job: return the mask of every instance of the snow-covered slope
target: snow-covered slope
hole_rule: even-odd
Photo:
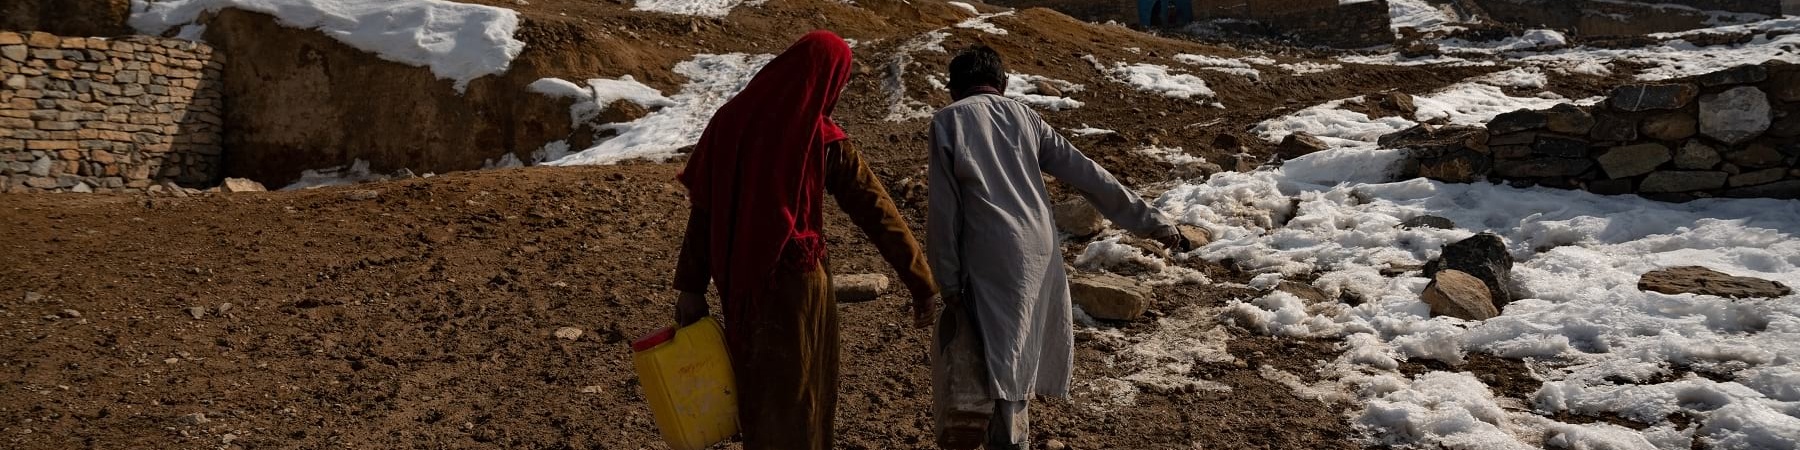
[[[523,42],[513,38],[518,22],[517,13],[508,9],[438,0],[133,0],[130,24],[141,33],[159,35],[173,28],[187,26],[180,34],[191,39],[198,38],[196,21],[204,13],[232,8],[269,14],[288,27],[317,30],[355,48],[375,54],[384,59],[416,66],[429,67],[438,78],[453,80],[457,89],[462,91],[472,79],[505,72],[524,47]]]

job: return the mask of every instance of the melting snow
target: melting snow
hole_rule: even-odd
[[[1179,62],[1200,67],[1204,69],[1244,76],[1253,80],[1260,80],[1261,72],[1253,67],[1244,59],[1238,59],[1189,54],[1177,54],[1174,58]]]
[[[1209,88],[1204,80],[1193,75],[1176,72],[1164,65],[1116,63],[1110,68],[1106,68],[1092,55],[1085,55],[1084,59],[1100,69],[1107,71],[1113,80],[1132,86],[1138,90],[1181,99],[1190,99],[1195,97],[1208,98],[1214,96],[1214,92]]]
[[[616,131],[617,135],[567,157],[547,162],[552,165],[579,165],[608,164],[632,158],[666,159],[675,155],[676,150],[697,143],[707,123],[715,112],[741,90],[761,67],[773,59],[773,54],[752,55],[736,53],[722,55],[702,54],[676,65],[674,71],[690,80],[677,94],[667,98],[667,106],[632,122],[604,125],[599,129]],[[608,93],[625,98],[622,92]]]
[[[725,17],[735,8],[740,5],[757,6],[762,4],[767,0],[635,0],[634,10],[659,12],[673,14],[712,17]]]
[[[1082,91],[1085,87],[1070,82],[1034,75],[1010,73],[1004,95],[1008,97],[1026,104],[1054,111],[1078,108],[1084,105],[1082,102],[1063,96],[1044,95],[1038,88],[1038,83],[1045,83],[1065,94]]]
[[[1800,295],[1764,301],[1644,292],[1635,287],[1639,275],[1658,268],[1696,264],[1735,274],[1800,285],[1799,201],[1710,199],[1680,204],[1541,188],[1522,189],[1486,183],[1447,184],[1421,179],[1389,181],[1401,153],[1375,147],[1374,137],[1412,125],[1400,117],[1376,119],[1340,109],[1342,99],[1265,122],[1255,131],[1272,140],[1298,129],[1316,133],[1335,148],[1297,158],[1276,169],[1247,173],[1220,173],[1203,183],[1176,186],[1156,201],[1184,222],[1209,228],[1216,241],[1193,254],[1213,260],[1231,259],[1268,279],[1312,273],[1328,298],[1344,295],[1365,299],[1360,305],[1306,303],[1282,291],[1233,305],[1227,316],[1238,325],[1273,335],[1343,337],[1347,348],[1340,361],[1325,369],[1364,404],[1354,419],[1378,444],[1459,448],[1686,448],[1693,437],[1716,448],[1795,448],[1800,442]],[[1521,295],[1497,318],[1480,323],[1432,316],[1417,296],[1429,280],[1412,275],[1384,277],[1378,268],[1421,264],[1446,245],[1478,231],[1504,236],[1516,261],[1513,276]],[[1470,351],[1529,360],[1547,383],[1527,399],[1495,398],[1487,385],[1467,374],[1434,371],[1410,378],[1392,372],[1397,360],[1433,359],[1459,365]],[[1418,98],[1421,116],[1442,116],[1472,124],[1543,99],[1509,97],[1492,85],[1534,81],[1541,73],[1519,69],[1459,84]],[[1543,416],[1564,412],[1588,415],[1616,415],[1651,425],[1642,431],[1607,425],[1568,425]],[[1400,221],[1427,214],[1451,218],[1461,230],[1400,229]],[[1658,382],[1657,377],[1678,370],[1700,370],[1730,379],[1723,382],[1692,376]],[[1698,427],[1676,428],[1667,418],[1675,412],[1697,418]]]
[[[508,9],[438,0],[397,0],[381,2],[348,0],[133,0],[130,24],[142,34],[159,35],[172,28],[194,23],[202,14],[232,8],[272,15],[284,26],[317,30],[352,47],[375,54],[383,59],[411,65],[429,67],[438,78],[452,80],[457,91],[463,91],[471,80],[487,75],[504,73],[526,44],[512,37],[520,22],[516,13]],[[183,37],[196,37],[197,33],[183,29]]]
[[[538,80],[527,86],[528,90],[553,97],[575,99],[570,111],[571,123],[577,125],[588,122],[598,116],[600,112],[613,103],[621,100],[633,102],[650,109],[675,105],[674,101],[662,95],[660,91],[638,82],[631,76],[627,75],[617,79],[588,79],[585,87],[562,79],[546,78]]]

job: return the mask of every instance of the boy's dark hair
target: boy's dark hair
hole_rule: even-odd
[[[976,45],[960,52],[949,64],[949,88],[953,94],[960,93],[977,86],[988,86],[1004,90],[1007,77],[1002,59],[998,52],[985,45]]]

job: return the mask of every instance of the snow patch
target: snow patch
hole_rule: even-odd
[[[1117,63],[1107,70],[1093,55],[1086,55],[1084,59],[1108,72],[1109,76],[1116,81],[1129,85],[1141,91],[1153,93],[1179,99],[1210,98],[1215,95],[1203,79],[1192,75],[1176,72],[1166,66],[1151,64],[1139,64]]]
[[[635,0],[634,10],[707,17],[725,17],[735,8],[740,5],[757,6],[762,4],[765,0]]]
[[[690,80],[675,95],[667,98],[666,106],[632,122],[609,124],[599,127],[600,131],[612,130],[618,134],[589,148],[560,159],[549,161],[549,165],[584,165],[609,164],[632,158],[664,160],[675,155],[676,150],[697,143],[707,123],[718,109],[744,88],[757,72],[775,56],[766,54],[754,55],[736,53],[723,55],[701,54],[676,65],[674,71]],[[617,90],[609,90],[602,94],[599,85],[594,87],[597,100],[603,94],[629,100],[631,93],[646,94],[633,88],[624,88],[625,83],[609,84]]]
[[[1084,105],[1084,103],[1065,96],[1057,96],[1045,95],[1039,90],[1038,83],[1045,83],[1065,94],[1082,91],[1086,88],[1081,85],[1062,80],[1053,79],[1036,75],[1009,73],[1004,95],[1025,104],[1053,111],[1059,111],[1078,108]]]

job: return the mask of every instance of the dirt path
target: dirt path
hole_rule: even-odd
[[[628,340],[667,323],[672,297],[664,286],[676,252],[684,201],[667,165],[488,171],[305,192],[214,195],[183,199],[133,196],[6,195],[0,217],[0,410],[0,441],[13,448],[395,447],[632,448],[661,446],[629,365]],[[1349,428],[1337,412],[1258,376],[1254,369],[1225,365],[1202,368],[1234,392],[1140,393],[1137,407],[1102,409],[1094,398],[1044,402],[1036,417],[1036,439],[1060,439],[1079,448],[1192,448],[1194,443],[1272,448],[1349,447]],[[846,368],[838,426],[842,448],[929,448],[924,334],[901,327],[900,299],[890,295],[875,302],[844,305]],[[837,272],[888,271],[835,210],[830,236]],[[1241,292],[1192,286],[1166,294],[1156,309],[1218,304]],[[1086,341],[1078,353],[1078,379],[1108,374],[1103,350]],[[1296,362],[1325,357],[1329,346],[1290,353]],[[552,337],[564,325],[585,330],[577,341]]]

